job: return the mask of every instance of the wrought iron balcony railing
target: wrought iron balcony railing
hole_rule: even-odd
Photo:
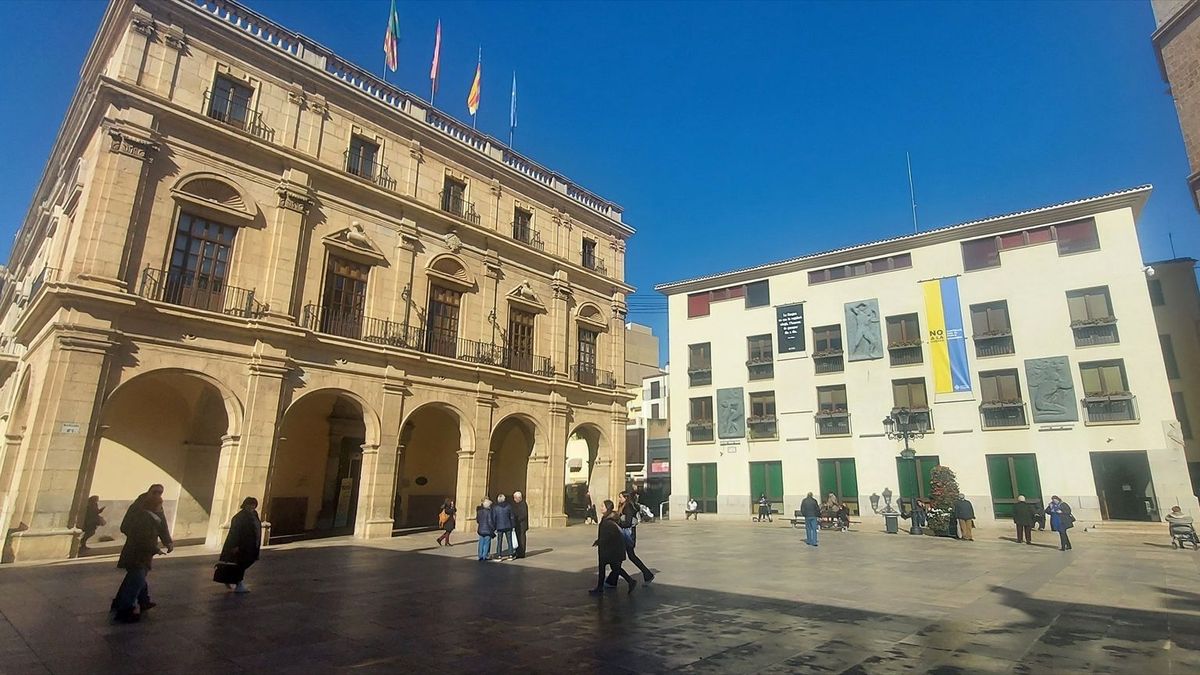
[[[820,412],[815,415],[817,430],[817,435],[822,437],[831,436],[844,436],[850,434],[850,417],[848,413],[843,411],[830,411],[826,412]]]
[[[268,307],[256,299],[254,291],[227,285],[224,280],[191,272],[146,268],[143,273],[138,293],[142,298],[244,318],[255,318],[265,313]]]
[[[814,365],[814,369],[816,374],[844,372],[844,354],[843,350],[837,349],[838,350],[815,351],[812,356]]]
[[[576,364],[571,367],[570,376],[573,381],[583,384],[608,388],[616,388],[616,381],[612,372],[598,369],[594,365],[580,364]]]
[[[475,210],[475,206],[473,202],[466,201],[461,195],[453,191],[448,191],[444,190],[439,194],[441,206],[441,210],[463,219],[474,225],[480,225],[480,216]]]
[[[982,428],[987,429],[1019,427],[1028,426],[1024,402],[984,402],[980,407]]]
[[[351,174],[367,180],[384,189],[391,191],[396,191],[397,181],[389,176],[387,167],[381,163],[375,161],[373,156],[365,153],[355,153],[348,150],[344,154],[346,171]]]
[[[992,335],[976,335],[973,337],[977,357],[988,357],[1006,355],[1015,353],[1015,348],[1012,333],[997,333]]]
[[[544,252],[545,246],[540,234],[527,223],[523,222],[515,221],[512,224],[512,238],[534,249]]]
[[[247,103],[242,102],[231,96],[220,96],[214,97],[211,90],[205,90],[203,102],[203,111],[206,116],[223,124],[249,133],[268,142],[273,142],[275,132],[263,122],[261,112],[249,109]]]
[[[693,420],[687,424],[688,442],[712,442],[714,437],[713,433],[714,427],[712,420]]]
[[[710,385],[712,382],[712,370],[710,366],[704,367],[697,367],[688,369],[689,382],[689,386],[697,386]]]
[[[1087,423],[1133,422],[1138,420],[1136,397],[1131,394],[1116,394],[1106,395],[1101,394],[1097,395],[1089,395],[1082,400]]]
[[[1114,318],[1109,323],[1072,324],[1072,328],[1074,335],[1074,340],[1077,347],[1101,345],[1106,344],[1114,344],[1119,342],[1119,336],[1115,320]]]
[[[589,255],[585,254],[581,258],[581,263],[583,267],[597,272],[603,275],[607,276],[608,273],[606,265],[603,259],[593,254]]]

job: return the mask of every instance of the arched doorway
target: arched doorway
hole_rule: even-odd
[[[171,370],[152,372],[135,378],[117,388],[104,404],[99,430],[100,435],[89,487],[86,494],[99,496],[107,520],[89,543],[94,548],[106,546],[106,542],[122,543],[124,538],[119,529],[124,512],[152,483],[164,485],[164,513],[176,544],[202,543],[208,533],[223,438],[236,423],[230,420],[228,396],[203,374]]]
[[[353,533],[358,503],[363,446],[368,436],[364,406],[357,398],[338,390],[322,390],[306,395],[291,405],[285,414],[272,471],[268,510],[272,539],[340,535]]]
[[[511,496],[513,492],[519,491],[528,494],[528,468],[535,441],[534,429],[530,422],[519,417],[508,417],[499,423],[491,436],[488,482],[488,495],[492,497],[502,493]]]
[[[401,455],[399,463],[394,517],[397,528],[436,528],[440,508],[446,498],[456,499],[459,457],[464,438],[470,438],[469,431],[465,431],[459,414],[447,405],[431,404],[416,409],[404,423],[401,433]],[[467,505],[458,504],[461,522],[466,520]]]
[[[570,519],[584,519],[588,493],[597,505],[602,499],[609,498],[607,493],[608,475],[600,476],[604,471],[597,468],[601,438],[601,434],[598,428],[592,425],[582,425],[574,430],[568,438],[566,449],[566,464],[564,492],[564,511]]]

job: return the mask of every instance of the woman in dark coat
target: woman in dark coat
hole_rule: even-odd
[[[88,550],[87,542],[95,533],[98,528],[106,524],[106,521],[101,514],[107,508],[99,506],[99,496],[93,494],[89,499],[83,523],[83,532],[80,543],[80,550],[84,551]]]
[[[477,509],[476,514],[478,541],[478,561],[485,561],[489,559],[491,550],[491,544],[496,532],[491,499],[484,498]]]
[[[1065,551],[1072,548],[1067,532],[1073,526],[1074,520],[1070,506],[1061,500],[1059,496],[1055,495],[1051,499],[1050,505],[1046,508],[1045,513],[1050,516],[1051,529],[1058,532],[1060,536],[1060,550]]]
[[[141,614],[153,607],[154,603],[150,602],[147,577],[151,568],[152,558],[160,553],[159,544],[160,532],[166,529],[159,516],[162,506],[162,497],[152,493],[139,497],[122,523],[121,529],[126,538],[119,557],[117,568],[127,571],[113,603],[116,620],[126,623],[140,621]],[[135,604],[140,607],[141,613],[134,612]]]
[[[593,545],[598,548],[598,558],[599,568],[597,586],[588,592],[593,595],[602,595],[604,587],[606,568],[611,568],[613,575],[625,579],[629,586],[628,592],[632,593],[638,582],[622,569],[622,563],[626,558],[626,541],[617,522],[614,504],[611,500],[604,500],[603,505],[604,510],[598,525],[598,536]]]
[[[1017,532],[1017,543],[1021,543],[1032,544],[1031,536],[1034,519],[1034,510],[1032,505],[1028,503],[1023,495],[1019,495],[1018,500],[1013,509],[1013,519]]]
[[[439,527],[444,533],[438,537],[437,542],[440,545],[451,546],[450,537],[456,525],[456,508],[452,499],[448,498],[444,500],[443,506],[439,515]]]
[[[225,584],[228,589],[231,583],[236,583],[235,592],[240,593],[250,592],[243,582],[245,571],[259,559],[261,546],[261,521],[257,512],[258,500],[253,497],[246,497],[241,505],[241,509],[232,519],[230,528],[220,556],[220,561],[236,563],[238,574]]]

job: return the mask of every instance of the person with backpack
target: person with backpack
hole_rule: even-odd
[[[454,499],[446,498],[439,513],[439,528],[443,533],[438,537],[437,541],[438,545],[451,546],[450,536],[456,525],[455,521],[456,509],[454,505]]]

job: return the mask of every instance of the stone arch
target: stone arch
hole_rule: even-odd
[[[509,495],[515,491],[521,491],[527,495],[535,485],[540,488],[538,477],[530,475],[531,460],[547,455],[545,435],[537,421],[527,413],[512,413],[499,420],[493,427],[490,437],[488,481],[487,493],[490,497],[502,493]]]
[[[264,515],[272,524],[272,540],[279,541],[301,538],[349,534],[353,532],[359,509],[364,448],[379,445],[380,423],[378,413],[365,398],[347,389],[336,387],[323,387],[305,393],[291,402],[281,416],[277,449],[273,456]]]
[[[462,290],[468,290],[474,287],[475,283],[474,277],[469,273],[466,263],[459,257],[450,253],[443,253],[432,258],[426,267],[427,274],[434,278],[450,284]]]
[[[586,301],[577,306],[575,313],[575,318],[579,321],[595,326],[600,330],[606,330],[607,326],[607,322],[602,311],[598,305],[590,301]]]
[[[95,453],[87,472],[87,487],[75,508],[84,509],[88,495],[98,495],[108,520],[91,543],[123,540],[119,528],[123,513],[150,484],[164,485],[164,512],[176,543],[196,543],[213,537],[212,519],[220,502],[217,492],[218,472],[226,440],[239,435],[242,422],[242,405],[228,387],[208,374],[180,368],[162,368],[140,373],[121,383],[106,395],[100,414]]]
[[[398,529],[436,527],[438,511],[444,499],[451,498],[455,500],[461,513],[459,522],[466,522],[470,487],[459,473],[462,458],[472,456],[474,449],[474,430],[467,416],[457,407],[445,402],[433,401],[415,406],[405,417],[401,426],[395,500],[393,507],[393,517]]]
[[[569,517],[582,518],[588,493],[597,505],[604,499],[613,499],[615,495],[611,488],[612,446],[609,438],[600,425],[590,422],[582,422],[575,425],[567,436],[565,456],[566,467],[564,497],[564,508]]]
[[[188,174],[177,181],[171,191],[176,200],[201,209],[250,221],[256,216],[258,209],[257,204],[242,187],[225,176],[211,172],[202,171]]]

